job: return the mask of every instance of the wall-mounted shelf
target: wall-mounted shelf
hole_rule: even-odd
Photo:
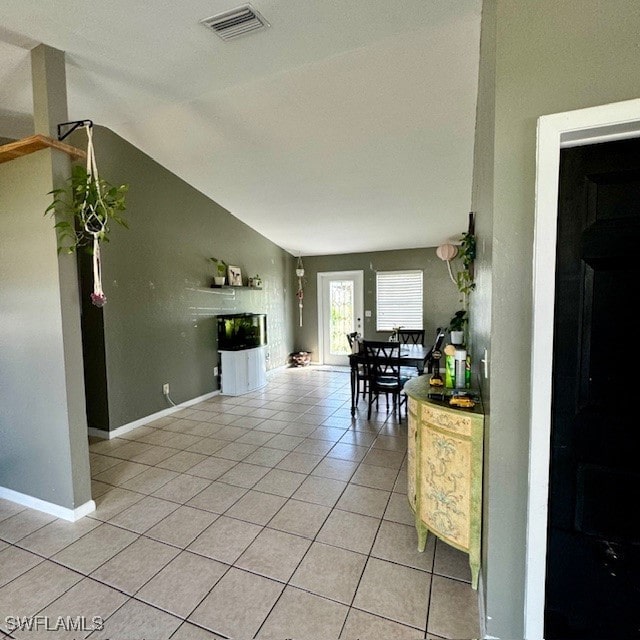
[[[0,146],[0,163],[7,162],[22,156],[27,155],[46,148],[53,148],[68,154],[73,160],[77,160],[86,158],[85,152],[69,145],[40,134],[31,136]]]
[[[262,287],[258,287],[252,286],[251,287],[244,285],[217,285],[213,284],[210,288],[217,289],[241,289],[258,290],[262,290]]]

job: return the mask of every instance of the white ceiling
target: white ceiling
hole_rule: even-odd
[[[65,0],[3,0],[0,29],[0,136],[19,137],[33,133],[29,49],[41,42],[67,52],[69,119],[86,119],[110,128],[292,254],[312,255],[435,246],[465,231],[470,204],[477,84],[481,0],[253,0],[252,4],[272,26],[226,43],[198,21],[242,4],[243,0]]]

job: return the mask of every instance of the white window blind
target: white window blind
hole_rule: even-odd
[[[403,271],[377,272],[376,277],[377,331],[390,331],[395,327],[402,327],[406,329],[423,329],[423,272],[419,270]]]

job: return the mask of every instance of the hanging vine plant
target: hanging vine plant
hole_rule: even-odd
[[[101,271],[100,242],[109,242],[110,223],[114,222],[128,229],[127,222],[121,214],[125,209],[125,198],[129,185],[114,186],[99,177],[94,154],[91,127],[86,127],[88,139],[86,168],[79,165],[74,166],[66,187],[53,190],[48,194],[53,196],[53,200],[45,211],[45,215],[53,215],[56,220],[55,226],[58,242],[58,253],[76,253],[80,247],[85,247],[92,255],[94,284],[91,300],[94,305],[101,307],[106,303],[106,297],[102,288]]]
[[[474,234],[466,232],[462,234],[462,238],[458,254],[462,261],[463,267],[456,275],[456,286],[463,297],[463,301],[466,303],[467,296],[475,289],[475,285],[473,268],[476,255],[476,239]]]
[[[303,285],[305,281],[304,278],[305,272],[301,256],[299,256],[297,260],[296,271],[296,275],[298,279],[298,288],[296,294],[298,300],[299,314],[299,326],[302,327],[303,325],[303,304],[304,294]]]

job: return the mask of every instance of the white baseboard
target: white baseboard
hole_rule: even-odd
[[[30,508],[38,510],[68,521],[74,522],[94,511],[96,507],[94,500],[90,500],[80,506],[73,509],[64,507],[44,500],[3,487],[0,487],[0,498],[5,499]]]
[[[197,404],[220,394],[220,389],[189,400],[126,424],[109,431],[90,427],[88,429],[89,435],[104,439],[113,439],[133,430],[134,429],[147,423],[172,414],[192,405]]]
[[[281,364],[266,370],[267,379],[269,376],[274,374],[283,369],[288,368],[288,364]]]

